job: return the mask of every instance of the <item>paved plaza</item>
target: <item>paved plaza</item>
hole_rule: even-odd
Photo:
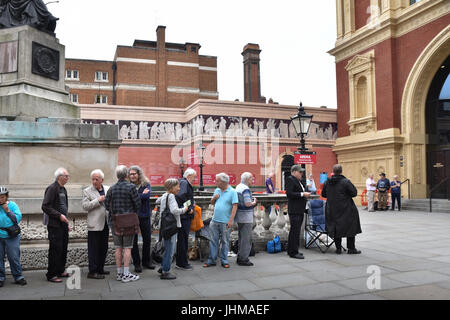
[[[110,265],[107,269],[112,273],[104,280],[86,279],[87,269],[82,268],[81,290],[69,290],[65,284],[53,284],[45,280],[45,271],[28,271],[23,273],[29,285],[22,287],[12,284],[12,276],[7,276],[4,287],[0,289],[0,300],[11,299],[79,299],[96,300],[125,299],[137,300],[146,299],[189,300],[203,299],[232,300],[246,300],[342,299],[347,300],[362,299],[367,300],[394,299],[450,299],[450,214],[405,211],[392,213],[392,211],[371,213],[360,209],[360,214],[363,233],[357,237],[357,248],[363,251],[361,255],[335,254],[334,247],[324,254],[315,249],[301,250],[305,256],[305,260],[297,260],[288,257],[285,252],[271,255],[263,251],[250,259],[255,263],[255,267],[244,267],[236,265],[235,258],[230,258],[231,268],[226,270],[220,266],[203,269],[200,261],[193,261],[194,270],[186,271],[175,269],[176,280],[167,281],[160,280],[156,270],[144,270],[139,281],[132,283],[122,283],[115,280],[115,267]],[[380,289],[369,289],[376,284],[373,271],[368,274],[368,270],[380,270]]]

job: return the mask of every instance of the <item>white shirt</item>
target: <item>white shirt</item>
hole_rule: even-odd
[[[367,191],[374,191],[376,190],[376,186],[372,186],[370,185],[375,183],[374,179],[368,178],[366,181],[366,187]]]

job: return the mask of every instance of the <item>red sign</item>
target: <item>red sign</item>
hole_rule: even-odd
[[[316,154],[294,154],[294,163],[297,164],[316,164],[317,160],[316,158]]]
[[[163,185],[165,181],[164,178],[164,176],[160,175],[151,175],[150,178],[150,184],[153,185]]]

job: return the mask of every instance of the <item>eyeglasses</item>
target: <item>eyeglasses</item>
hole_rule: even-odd
[[[130,176],[139,175],[137,173],[131,173],[129,174]]]

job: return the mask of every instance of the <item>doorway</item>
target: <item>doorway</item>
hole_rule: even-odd
[[[429,89],[426,102],[426,131],[429,141],[427,147],[427,175],[429,194],[432,189],[432,198],[450,199],[450,179],[446,180],[450,175],[450,78],[449,74],[450,68],[450,56],[448,56],[436,73]]]

